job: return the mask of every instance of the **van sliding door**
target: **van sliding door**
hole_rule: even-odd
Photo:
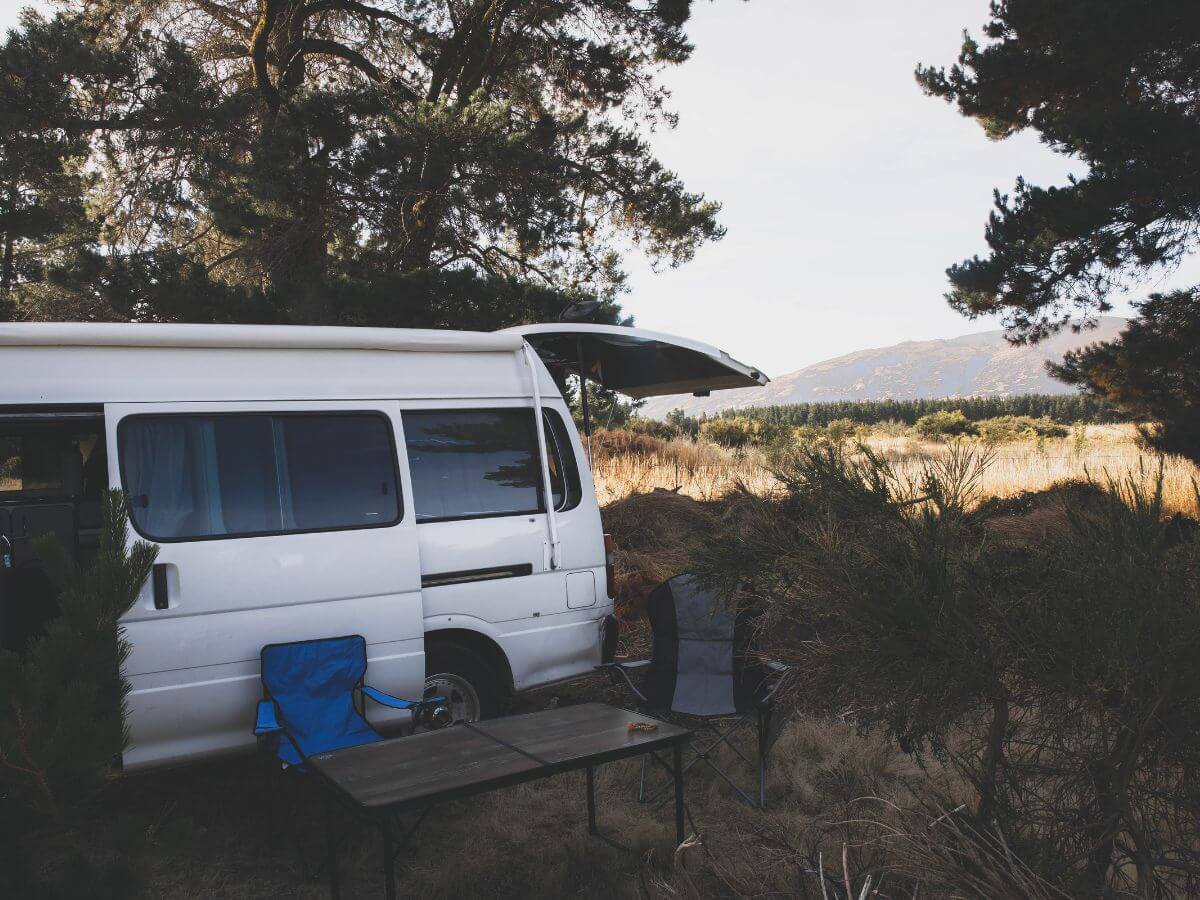
[[[400,696],[420,696],[424,678],[423,621],[413,503],[403,468],[404,448],[397,404],[384,401],[340,402],[115,404],[105,410],[112,480],[130,495],[132,525],[138,537],[159,545],[156,571],[124,622],[132,650],[124,671],[132,687],[129,702],[132,745],[124,756],[127,769],[185,759],[252,744],[250,722],[259,695],[259,653],[265,644],[360,633],[367,639],[371,683]],[[390,713],[377,707],[371,718],[386,719]]]

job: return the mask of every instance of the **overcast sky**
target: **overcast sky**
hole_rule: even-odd
[[[917,62],[948,64],[956,57],[964,26],[979,34],[989,0],[841,0],[835,4],[808,0],[699,0],[688,30],[697,50],[689,62],[666,73],[680,127],[652,137],[659,157],[694,189],[722,202],[728,235],[679,269],[654,273],[636,253],[628,258],[632,290],[623,302],[641,326],[706,340],[774,376],[852,350],[998,327],[994,321],[968,321],[949,310],[943,299],[946,266],[985,249],[983,233],[994,187],[1010,190],[1018,174],[1040,185],[1061,182],[1074,167],[1070,160],[1054,155],[1029,134],[994,144],[944,102],[923,96],[911,75]],[[1188,280],[1179,272],[1136,288],[1133,296]],[[14,24],[21,3],[0,0],[0,23]],[[1200,281],[1200,264],[1188,270]],[[1129,311],[1118,297],[1117,313]]]

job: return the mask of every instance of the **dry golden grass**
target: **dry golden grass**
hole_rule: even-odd
[[[646,494],[656,490],[666,490],[702,501],[718,500],[740,483],[752,490],[766,491],[776,482],[763,467],[761,456],[753,451],[740,455],[713,445],[682,440],[662,441],[647,439],[627,445],[607,437],[597,441],[593,465],[593,473],[599,502],[603,508],[630,495]]]
[[[1087,426],[1082,435],[1059,439],[1021,440],[992,447],[994,458],[980,485],[986,495],[1003,497],[1044,489],[1069,481],[1127,477],[1150,478],[1163,465],[1165,505],[1168,510],[1200,518],[1194,485],[1200,481],[1200,468],[1179,457],[1162,458],[1137,447],[1135,426],[1129,425]],[[739,483],[756,492],[768,491],[774,483],[759,452],[734,453],[711,445],[673,441],[654,443],[638,452],[597,453],[594,469],[598,496],[603,506],[631,495],[664,489],[705,501],[717,500]],[[917,476],[923,463],[948,452],[948,445],[907,436],[870,435],[864,442],[885,456],[902,474]]]
[[[1162,457],[1139,448],[1136,441],[1137,432],[1133,425],[1088,425],[1080,438],[1021,440],[992,447],[994,458],[984,474],[981,484],[982,491],[989,496],[1006,497],[1029,491],[1040,491],[1064,482],[1091,479],[1099,481],[1130,476],[1141,479],[1151,478],[1162,464],[1164,477],[1164,499],[1167,510],[1195,517],[1200,514],[1194,485],[1200,481],[1200,468],[1180,457]],[[866,443],[879,451],[903,473],[916,474],[924,461],[948,452],[948,445],[899,437],[872,437]]]

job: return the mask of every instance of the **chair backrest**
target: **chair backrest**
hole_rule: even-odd
[[[301,764],[305,758],[314,754],[377,741],[382,739],[361,714],[355,704],[355,692],[362,685],[367,665],[365,639],[360,635],[267,645],[261,650],[261,676],[266,696],[275,701],[280,724],[284,726],[286,736],[280,737],[276,751],[281,759],[293,765]]]
[[[650,702],[656,707],[690,715],[709,716],[735,714],[741,706],[737,678],[738,656],[735,652],[736,617],[717,594],[701,585],[694,575],[684,573],[660,584],[648,598],[648,614],[653,634],[653,653],[643,690]]]

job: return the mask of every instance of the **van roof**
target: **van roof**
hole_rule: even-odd
[[[499,352],[520,350],[523,344],[523,337],[517,333],[362,327],[270,325],[96,323],[0,323],[0,346],[210,348],[289,349],[342,349],[420,352]]]

